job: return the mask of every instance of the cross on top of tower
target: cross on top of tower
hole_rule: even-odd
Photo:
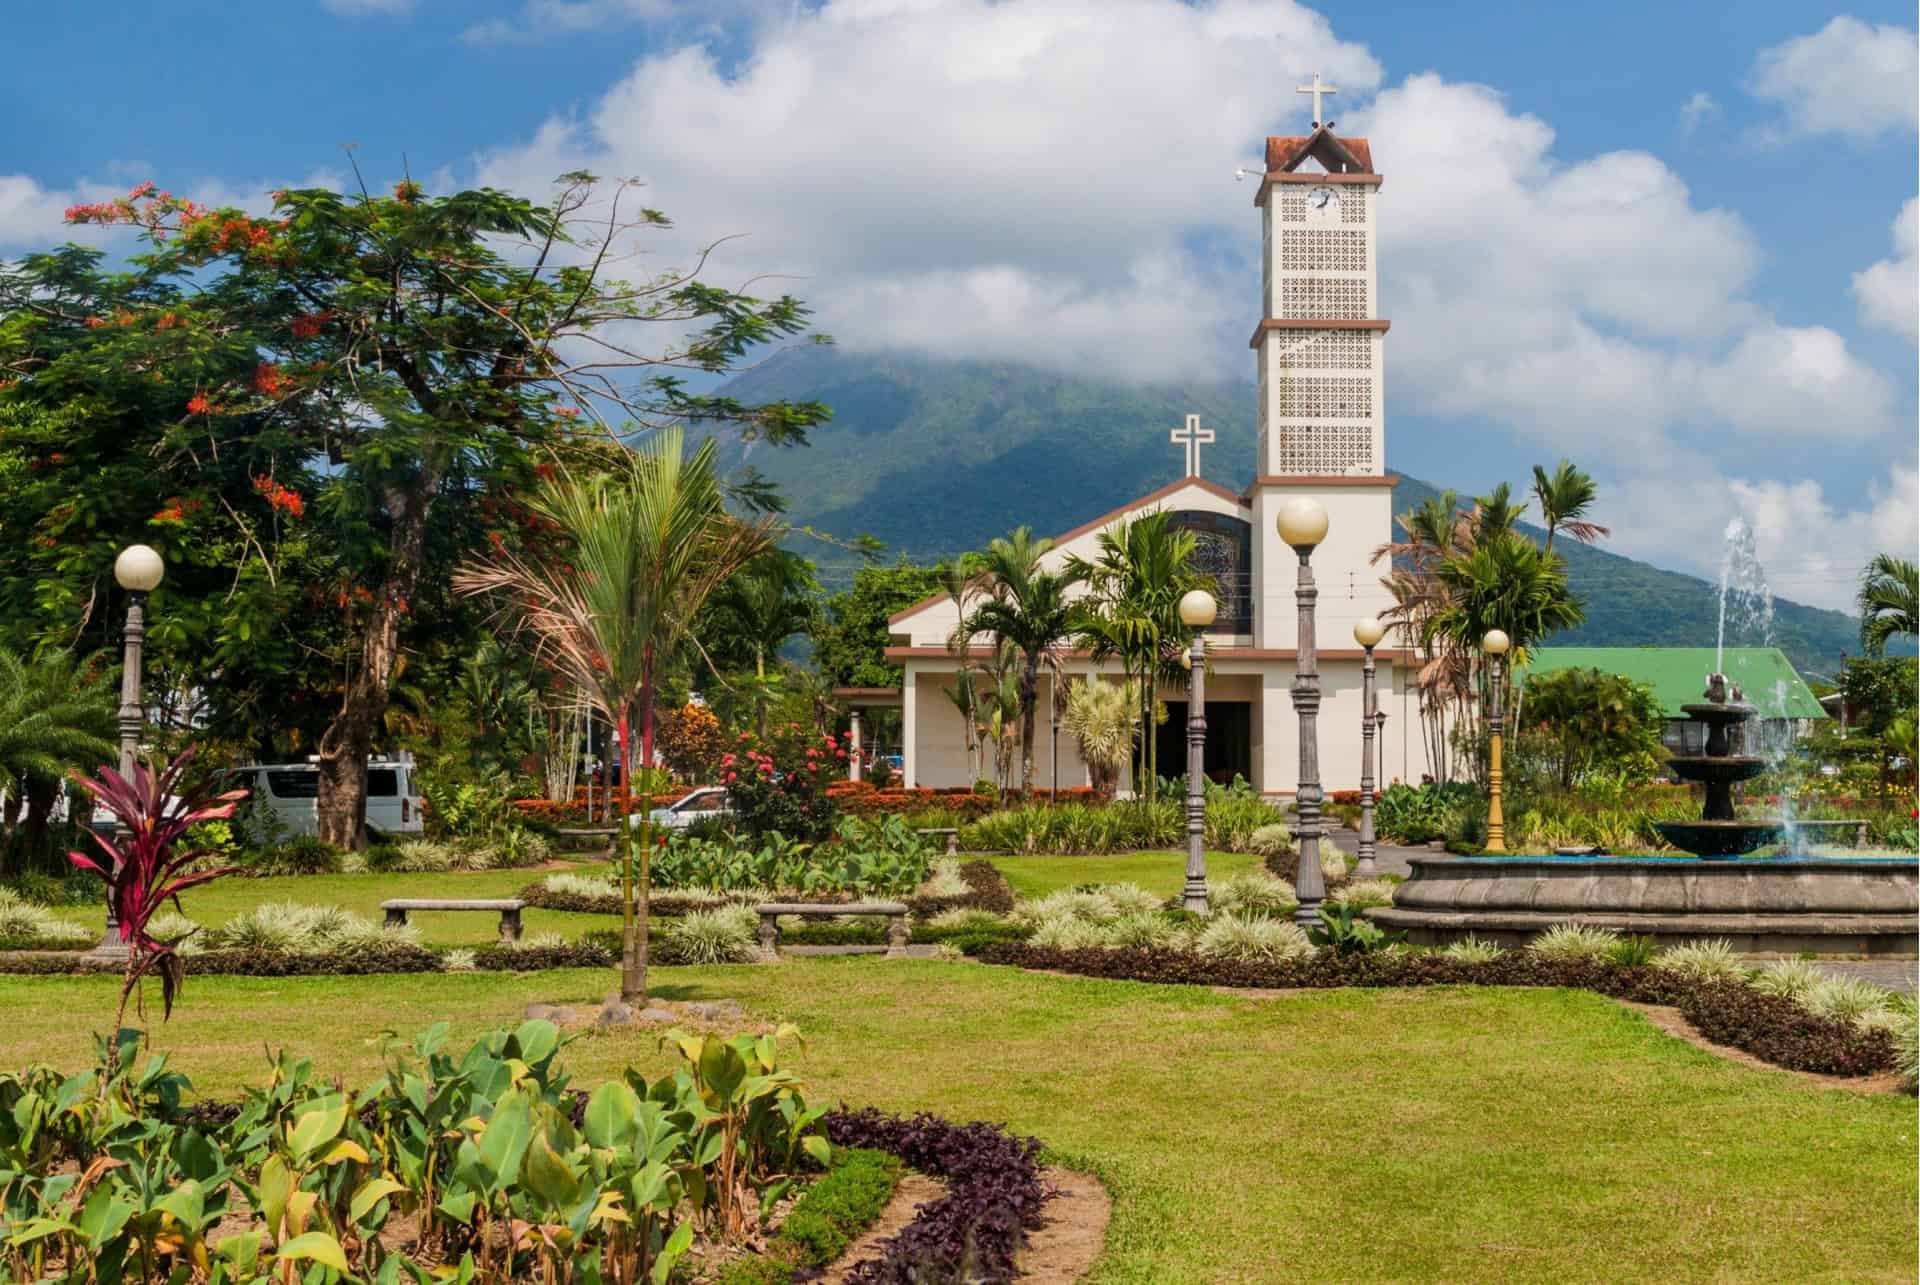
[[[1322,96],[1338,93],[1336,88],[1321,81],[1319,72],[1315,71],[1313,75],[1313,84],[1296,87],[1296,93],[1313,95],[1313,125],[1316,129],[1323,124]]]
[[[1185,427],[1170,430],[1170,441],[1174,444],[1184,446],[1186,457],[1186,477],[1198,477],[1201,471],[1200,451],[1203,445],[1212,443],[1215,439],[1214,429],[1200,427],[1198,414],[1190,414],[1185,417]]]

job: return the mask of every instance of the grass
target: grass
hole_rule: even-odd
[[[1738,1067],[1660,1033],[1636,1013],[1584,991],[1460,989],[1302,992],[1270,999],[926,961],[802,958],[774,966],[655,969],[655,992],[669,998],[738,998],[754,1023],[797,1022],[807,1040],[795,1063],[817,1099],[1005,1121],[1105,1180],[1117,1204],[1093,1285],[1306,1280],[1910,1280],[1916,1249],[1915,1111],[1911,1099],[1818,1088],[1786,1073]],[[378,1071],[377,1030],[413,1031],[444,1018],[463,1036],[517,1019],[530,1000],[597,1001],[613,984],[608,970],[538,974],[299,979],[196,978],[156,1042],[205,1094],[230,1095],[265,1074],[265,1049],[285,1046],[314,1057],[321,1075],[364,1084]],[[42,1061],[75,1068],[90,1059],[89,1029],[112,1013],[112,978],[0,978],[0,1066]],[[565,1057],[583,1087],[634,1063],[652,1075],[672,1062],[655,1032],[585,1034]]]
[[[1073,856],[1051,855],[1017,856],[996,855],[987,857],[1005,875],[1018,898],[1036,898],[1054,891],[1088,883],[1132,882],[1163,896],[1177,895],[1184,882],[1185,852],[1162,851],[1101,855]],[[1262,868],[1261,856],[1210,851],[1206,856],[1209,879],[1224,878],[1243,871]]]

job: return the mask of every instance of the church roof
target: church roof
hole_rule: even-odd
[[[1364,138],[1337,138],[1324,126],[1307,136],[1269,136],[1266,141],[1266,170],[1269,174],[1293,172],[1309,158],[1316,160],[1330,173],[1373,173],[1369,141]]]
[[[1241,509],[1249,509],[1251,500],[1201,476],[1186,476],[1175,480],[1068,531],[1050,538],[1050,545],[1058,547],[1089,532],[1103,527],[1171,496],[1192,484]],[[897,625],[909,617],[949,597],[945,592],[937,592],[889,616],[889,625]]]

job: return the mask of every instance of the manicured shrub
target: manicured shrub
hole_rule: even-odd
[[[665,963],[700,965],[750,962],[756,957],[758,916],[745,906],[731,906],[709,911],[696,911],[666,922],[659,936],[660,962]]]
[[[1016,917],[1036,924],[1054,920],[1070,919],[1093,924],[1107,923],[1118,917],[1119,910],[1109,898],[1096,890],[1060,889],[1034,900],[1018,903],[1014,912]]]
[[[218,975],[275,977],[437,972],[441,966],[440,955],[419,945],[402,941],[369,941],[324,952],[295,952],[257,948],[216,948],[210,943],[207,950],[182,956],[188,975]]]
[[[1441,949],[1440,954],[1447,958],[1472,963],[1488,963],[1500,957],[1504,952],[1497,944],[1481,940],[1470,935],[1462,939],[1451,943]]]
[[[1653,962],[1657,952],[1655,940],[1651,937],[1642,935],[1630,935],[1619,938],[1609,948],[1605,957],[1615,964],[1638,966]]]
[[[1808,992],[1826,978],[1827,974],[1812,961],[1799,959],[1784,959],[1770,962],[1751,978],[1751,983],[1754,988],[1766,993],[1781,996],[1798,1001],[1803,1001]]]
[[[618,952],[599,942],[584,940],[576,943],[540,944],[517,947],[493,946],[478,949],[473,952],[473,966],[480,971],[537,971],[561,968],[606,968],[619,958]]]
[[[836,1260],[878,1216],[893,1194],[901,1168],[900,1158],[872,1148],[843,1147],[835,1153],[833,1167],[802,1195],[781,1225],[777,1241],[794,1248],[799,1264],[808,1267],[822,1267]]]
[[[1264,857],[1291,855],[1296,851],[1296,843],[1291,830],[1283,821],[1263,825],[1253,831],[1249,837],[1248,850]]]
[[[1100,922],[1079,918],[1069,914],[1063,913],[1035,920],[1028,942],[1041,948],[1069,950],[1104,947],[1108,940],[1104,925]]]
[[[65,919],[43,906],[28,902],[6,888],[0,888],[0,949],[64,949],[89,946],[99,937],[95,930]]]
[[[1839,975],[1824,977],[1807,991],[1801,1002],[1810,1012],[1842,1022],[1857,1023],[1867,1016],[1887,1011],[1891,998],[1891,992],[1862,978]]]
[[[933,862],[928,879],[916,891],[916,895],[929,897],[948,898],[963,896],[972,889],[960,873],[960,861],[954,858],[943,858]]]
[[[1290,915],[1298,906],[1297,893],[1293,885],[1262,870],[1252,870],[1236,874],[1209,886],[1210,907],[1217,913],[1265,914],[1271,916]]]
[[[1743,978],[1746,970],[1727,939],[1715,939],[1710,941],[1680,945],[1658,952],[1651,960],[1653,966],[1694,978]]]
[[[1114,948],[1127,949],[1179,949],[1189,944],[1190,936],[1186,928],[1157,910],[1127,912],[1102,929],[1104,944]]]
[[[1395,885],[1392,881],[1383,879],[1370,879],[1353,882],[1335,890],[1328,899],[1358,910],[1392,905]]]
[[[1289,920],[1256,914],[1217,914],[1210,919],[1195,941],[1194,948],[1199,955],[1245,962],[1273,962],[1312,955],[1313,948],[1305,933]]]
[[[1568,923],[1554,925],[1529,943],[1528,949],[1544,958],[1558,960],[1600,959],[1606,957],[1609,951],[1619,939],[1619,934],[1603,929]]]
[[[1680,1012],[1708,1039],[1745,1049],[1767,1061],[1793,1069],[1840,1075],[1856,1075],[1891,1069],[1897,1065],[1896,1049],[1890,1032],[1880,1028],[1856,1029],[1851,1022],[1816,1014],[1783,997],[1760,993],[1738,981],[1704,981],[1680,999]]]
[[[442,968],[448,972],[468,972],[476,970],[475,950],[467,948],[448,949],[442,956]]]

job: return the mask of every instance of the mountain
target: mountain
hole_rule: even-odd
[[[1166,434],[1192,412],[1217,434],[1203,454],[1203,474],[1237,488],[1255,473],[1255,398],[1250,385],[1139,385],[1080,378],[1009,363],[951,361],[910,353],[856,354],[821,346],[786,352],[728,382],[722,391],[745,400],[817,399],[834,408],[834,420],[813,432],[811,447],[786,449],[731,442],[725,451],[731,463],[750,463],[783,488],[794,520],[843,538],[867,533],[918,560],[932,560],[976,547],[1024,522],[1044,534],[1070,529],[1178,476],[1185,459]],[[1564,541],[1571,586],[1585,600],[1586,623],[1551,640],[1559,645],[1703,645],[1716,637],[1718,588],[1709,581]],[[1857,650],[1857,622],[1847,614],[1777,600],[1774,639],[1802,671],[1829,672],[1845,650]],[[859,559],[836,549],[811,548],[827,584],[845,583]],[[1439,489],[1404,475],[1395,488],[1395,513],[1416,506]]]

